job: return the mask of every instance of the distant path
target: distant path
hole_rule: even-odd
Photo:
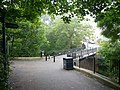
[[[114,90],[110,88],[101,84],[95,80],[90,78],[79,72],[75,70],[70,70],[68,71],[63,69],[63,65],[62,58],[65,56],[58,56],[55,63],[53,63],[53,58],[47,60],[50,60],[48,61],[43,60],[45,59],[38,61],[40,60],[32,61],[13,61],[13,63],[11,64],[13,71],[10,77],[9,82],[10,80],[10,85],[14,87],[13,88],[12,90]]]

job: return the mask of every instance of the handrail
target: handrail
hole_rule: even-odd
[[[97,48],[91,48],[89,49],[84,49],[79,51],[73,52],[68,56],[70,56],[74,58],[80,57],[81,58],[89,56],[95,54],[97,52]]]

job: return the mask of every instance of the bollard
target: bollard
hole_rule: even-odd
[[[47,56],[46,54],[45,59],[47,62]]]
[[[42,57],[42,52],[41,50],[40,56]]]
[[[79,67],[80,69],[80,64],[81,60],[80,59],[80,55],[79,58]]]
[[[53,57],[53,62],[55,62],[55,54]]]

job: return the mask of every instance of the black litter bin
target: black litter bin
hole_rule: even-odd
[[[73,58],[71,57],[67,57],[63,58],[63,68],[67,70],[72,70],[73,68]]]

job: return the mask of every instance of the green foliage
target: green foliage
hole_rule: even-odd
[[[48,26],[46,33],[46,36],[49,43],[49,51],[54,52],[61,50],[71,49],[74,48],[81,47],[82,41],[86,40],[85,39],[85,37],[87,37],[91,38],[93,31],[92,32],[92,27],[90,25],[79,23],[77,18],[71,19],[71,23],[68,24],[68,23],[65,24],[61,19],[57,18],[51,26]]]
[[[24,19],[32,21],[37,17],[43,15],[41,14],[46,14],[46,13],[50,15],[62,15],[66,14],[70,11],[73,11],[74,8],[75,7],[70,4],[72,3],[67,1],[69,0],[60,1],[62,0],[14,0],[16,1],[10,0],[2,0],[0,3],[0,9],[2,9],[1,12],[5,14],[6,12],[6,17],[7,21],[14,21]],[[63,17],[64,21],[69,22],[70,19],[68,18],[70,18],[75,15],[71,13],[69,13],[68,16],[65,16]]]
[[[119,41],[113,42],[115,43],[108,41],[110,42],[106,42],[102,44],[102,50],[101,48],[102,52],[101,54],[104,55],[105,59],[112,60],[119,60],[120,56],[120,42]]]
[[[26,22],[20,22],[19,24],[19,28],[20,26],[19,30],[11,31],[13,30],[8,30],[8,33],[7,33],[10,39],[9,42],[9,50],[10,56],[39,56],[40,54],[40,50],[42,43],[46,42],[45,41],[44,32],[44,28],[39,24],[40,22],[36,24],[31,23],[28,21]]]
[[[108,38],[110,38],[115,41],[120,38],[120,0],[113,0],[115,1],[110,3],[112,4],[108,6],[103,10],[103,13],[102,11],[99,15],[98,13],[96,20],[98,21],[98,26],[100,26],[103,30],[102,34],[106,36]]]
[[[76,0],[72,3],[74,3],[74,11],[75,9],[74,13],[76,14],[80,14],[79,13],[84,16],[85,15],[90,14],[93,18],[94,16],[96,20],[94,21],[98,22],[98,26],[102,28],[103,29],[103,33],[102,34],[107,37],[110,38],[115,41],[120,38],[120,0]]]
[[[62,15],[62,20],[63,18],[64,22],[68,23],[70,22],[72,17],[76,16],[82,19],[85,15],[89,14],[97,19],[95,20],[98,21],[99,25],[104,31],[103,30],[103,35],[104,35],[115,40],[119,38],[120,38],[120,25],[119,27],[120,21],[120,16],[119,18],[120,12],[120,0],[1,0],[0,3],[0,16],[4,14],[6,15],[6,21],[9,22],[16,22],[16,23],[22,20],[25,20],[34,21],[37,17],[42,15],[43,14],[48,14],[54,17],[56,15]]]
[[[20,20],[28,20],[32,21],[39,16],[40,16],[43,14],[48,14],[54,17],[56,15],[60,15],[64,16],[61,18],[66,22],[70,22],[72,17],[77,16],[81,18],[86,15],[89,14],[97,19],[96,20],[96,21],[100,21],[100,27],[104,28],[105,30],[104,36],[105,35],[109,37],[115,38],[115,39],[119,38],[119,26],[118,26],[120,22],[119,18],[120,12],[120,0],[61,0],[63,1],[59,0],[14,0],[16,1],[10,0],[2,0],[0,3],[0,14],[2,14],[6,12],[6,20],[10,22],[14,22]],[[107,32],[111,32],[108,34],[105,32]],[[113,30],[114,33],[112,33]]]
[[[101,66],[100,69],[102,69],[102,73],[103,73],[110,77],[114,80],[118,80],[118,75],[119,71],[118,73],[118,67],[120,60],[120,41],[119,40],[115,42],[114,43],[110,41],[105,42],[100,45],[102,46],[101,49],[99,51],[99,56],[103,58],[100,60],[99,61],[99,62]],[[103,70],[101,67],[104,67]]]
[[[8,88],[7,84],[8,85],[7,83],[8,75],[9,74],[7,70],[8,70],[8,68],[5,72],[4,67],[3,61],[4,61],[2,50],[2,32],[1,34],[2,31],[0,29],[0,90],[7,90]],[[0,27],[1,27],[1,26],[0,25]]]

